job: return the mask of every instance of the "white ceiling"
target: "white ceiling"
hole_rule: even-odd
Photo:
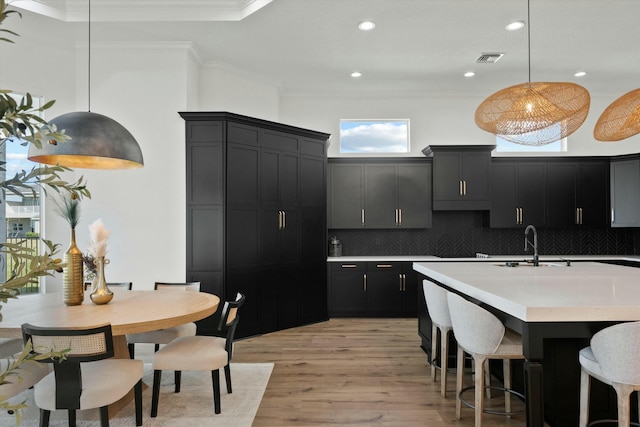
[[[203,61],[215,61],[277,84],[284,93],[378,92],[410,94],[446,93],[455,95],[469,93],[488,95],[502,88],[528,81],[527,27],[514,32],[505,31],[505,25],[514,20],[527,21],[527,0],[91,0],[92,41],[193,41]],[[585,86],[591,93],[617,97],[640,86],[640,27],[637,22],[640,15],[640,0],[530,0],[530,60],[532,81],[572,81]],[[87,0],[14,0],[11,5],[52,17],[74,27],[73,37],[87,39]],[[504,57],[494,64],[476,64],[481,53],[504,52]],[[356,25],[367,18],[378,25],[372,32],[361,32]],[[364,75],[358,79],[350,78],[350,72],[358,70]],[[581,69],[589,73],[582,79],[572,75]],[[462,77],[465,71],[476,71],[475,78]]]

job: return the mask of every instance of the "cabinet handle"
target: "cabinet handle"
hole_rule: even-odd
[[[367,290],[367,275],[365,274],[363,274],[363,282],[364,292],[368,291]]]
[[[611,223],[614,223],[615,222],[614,209],[615,208],[611,208]]]
[[[395,209],[395,224],[398,225],[399,223],[399,216],[398,209]]]
[[[279,230],[282,230],[283,226],[282,225],[282,211],[279,210],[278,213],[278,224]]]
[[[402,209],[398,209],[399,215],[399,224],[397,225],[402,225]]]
[[[342,263],[341,268],[357,268],[357,265],[355,264],[343,264]]]
[[[399,275],[399,289],[401,293],[403,290],[403,285],[402,276],[404,275],[400,274]]]
[[[466,196],[467,194],[467,185],[466,180],[463,180],[463,195]]]
[[[391,264],[377,264],[377,268],[391,268],[394,266]]]
[[[515,208],[516,218],[516,224],[520,224],[519,208]]]
[[[462,197],[463,193],[463,182],[461,179],[459,182],[459,193]]]
[[[363,209],[365,208],[361,209],[361,222],[364,227],[365,223],[365,209]]]
[[[282,229],[285,229],[286,227],[286,211],[282,211],[282,219],[283,217],[282,224]]]
[[[575,219],[575,224],[580,224],[579,213],[579,209],[581,208],[576,208]]]
[[[583,225],[583,208],[579,208],[579,224],[582,225]]]

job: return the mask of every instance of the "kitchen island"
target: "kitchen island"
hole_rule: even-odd
[[[577,425],[577,409],[579,382],[579,368],[577,352],[581,346],[588,345],[589,338],[599,330],[616,322],[640,320],[640,268],[593,262],[575,262],[567,263],[562,260],[542,262],[538,268],[524,262],[510,268],[506,262],[486,260],[489,262],[414,262],[414,270],[451,291],[458,293],[490,310],[503,320],[508,327],[522,334],[524,355],[524,385],[527,398],[527,426],[543,426],[545,419],[551,425]]]

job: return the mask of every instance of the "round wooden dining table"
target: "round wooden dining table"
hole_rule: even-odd
[[[203,319],[215,313],[220,301],[216,295],[200,292],[184,292],[160,290],[139,291],[115,290],[113,299],[107,304],[101,305],[94,304],[85,292],[84,304],[74,306],[64,305],[62,293],[22,295],[15,299],[10,299],[1,307],[0,337],[21,337],[21,324],[28,323],[36,326],[82,328],[111,323],[114,342],[115,357],[129,357],[125,334],[153,331]]]

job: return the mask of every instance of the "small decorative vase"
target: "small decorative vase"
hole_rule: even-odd
[[[105,277],[104,272],[105,265],[109,263],[109,260],[102,257],[98,257],[95,261],[97,269],[97,274],[92,287],[92,291],[90,295],[92,302],[99,305],[106,304],[112,300],[113,296],[113,292],[109,290],[107,286]]]
[[[84,297],[84,290],[82,252],[76,245],[75,234],[75,229],[71,228],[71,243],[64,255],[63,260],[66,266],[63,270],[63,297],[65,305],[79,305],[83,303]]]

